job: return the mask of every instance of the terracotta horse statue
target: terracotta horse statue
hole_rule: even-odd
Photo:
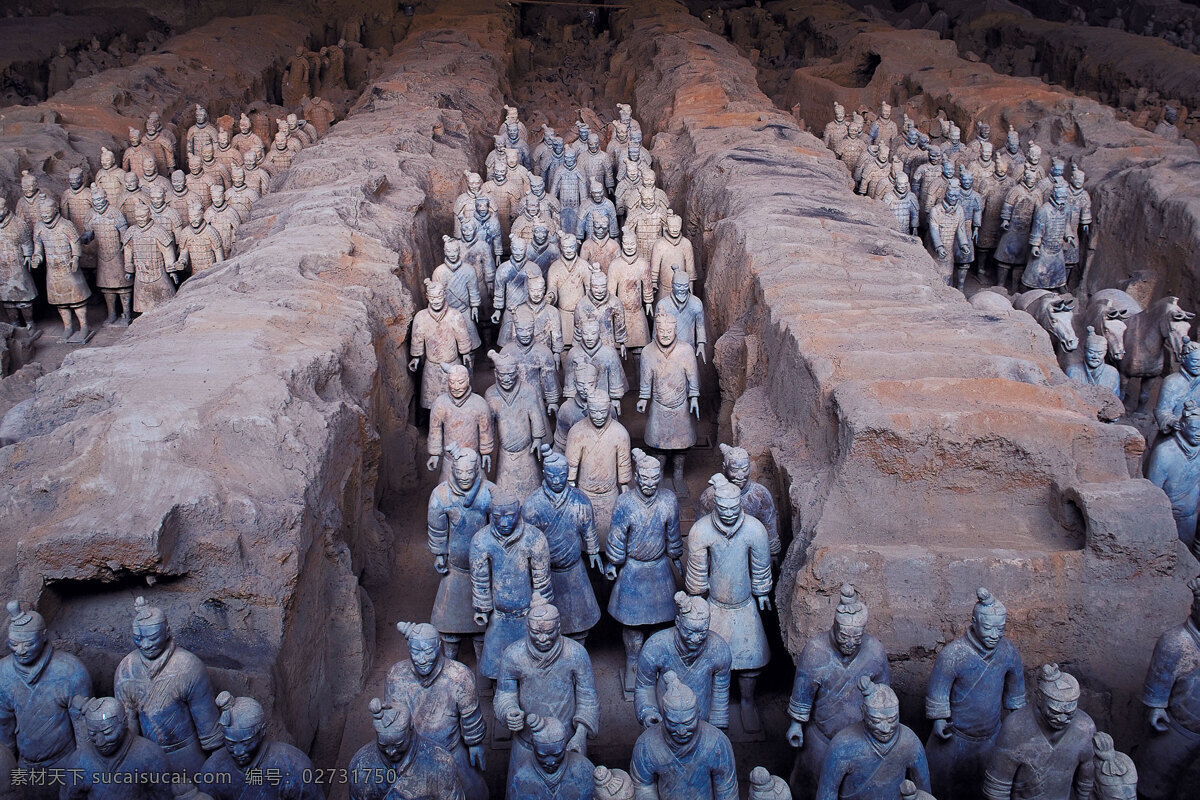
[[[1145,310],[1126,292],[1115,289],[1104,289],[1092,296],[1092,303],[1110,302],[1116,309],[1127,311],[1124,338],[1125,356],[1115,363],[1122,377],[1122,395],[1128,410],[1130,395],[1128,382],[1136,379],[1139,383],[1136,408],[1132,409],[1136,414],[1144,410],[1155,384],[1181,357],[1181,349],[1195,315],[1182,309],[1176,296],[1165,296],[1155,301]]]
[[[1068,295],[1059,295],[1048,290],[1036,289],[1019,294],[1013,300],[1013,308],[1029,313],[1050,336],[1053,346],[1061,361],[1064,355],[1077,349],[1079,340],[1075,330],[1074,315],[1076,300]]]
[[[1097,299],[1093,298],[1082,312],[1074,316],[1074,327],[1077,337],[1082,341],[1088,328],[1092,328],[1096,334],[1103,336],[1106,340],[1108,349],[1107,354],[1108,359],[1115,367],[1124,359],[1126,350],[1124,340],[1130,309],[1118,307],[1108,298]],[[1071,363],[1083,363],[1083,350],[1077,349],[1059,357],[1064,371]]]

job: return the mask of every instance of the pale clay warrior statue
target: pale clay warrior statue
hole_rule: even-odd
[[[805,644],[797,661],[795,679],[788,710],[791,721],[786,736],[791,747],[800,748],[790,781],[793,790],[800,799],[813,798],[831,741],[841,729],[862,721],[861,693],[857,690],[859,679],[865,677],[877,684],[886,684],[891,680],[885,649],[877,638],[866,632],[868,611],[852,585],[844,584],[841,589],[832,627],[811,637]]]
[[[695,356],[699,363],[705,363],[707,338],[705,316],[702,301],[692,293],[690,276],[681,268],[676,267],[669,293],[660,297],[656,307],[656,315],[666,314],[675,317],[677,338],[681,342],[695,349]]]
[[[648,630],[671,621],[675,615],[673,592],[677,584],[676,574],[682,574],[683,545],[681,540],[679,503],[673,492],[661,486],[662,463],[634,447],[632,453],[636,489],[622,493],[614,507],[606,549],[607,562],[606,577],[615,582],[608,607],[609,614],[623,626],[622,635],[626,656],[624,679],[625,693],[632,693],[636,679],[639,655]]]
[[[593,392],[597,391],[598,371],[594,364],[582,362],[576,365],[570,376],[569,393],[557,412],[554,439],[554,448],[557,452],[565,453],[567,437],[571,428],[586,416],[588,399]],[[598,330],[594,335],[598,341]]]
[[[834,113],[834,119],[827,124],[824,130],[823,137],[824,144],[831,150],[836,152],[843,139],[846,138],[850,122],[846,119],[844,106],[835,101],[833,105]]]
[[[477,327],[482,299],[481,288],[475,271],[464,262],[461,253],[461,244],[459,240],[443,236],[444,260],[433,271],[431,279],[444,285],[447,305],[461,313],[467,325],[472,352],[481,345]]]
[[[616,297],[610,293],[607,276],[598,264],[592,263],[590,267],[586,292],[576,304],[573,314],[573,326],[578,340],[583,325],[588,321],[595,320],[599,322],[602,342],[617,349],[621,358],[625,359],[627,334],[624,307]]]
[[[772,587],[770,550],[766,531],[758,520],[746,514],[741,504],[741,489],[720,475],[714,475],[710,481],[716,492],[716,507],[713,513],[696,521],[689,534],[685,584],[689,594],[707,597],[712,607],[711,628],[729,644],[732,656],[731,670],[737,674],[741,698],[740,705],[743,728],[748,731],[761,730],[754,694],[757,678],[770,656],[760,613],[771,609],[770,591]]]
[[[33,263],[33,247],[31,231],[20,216],[10,212],[6,200],[0,195],[0,302],[14,321],[22,322],[26,328],[33,329],[34,323],[32,305],[37,296],[37,290],[31,274]]]
[[[422,359],[427,360],[421,377],[420,408],[431,409],[438,396],[448,391],[448,373],[441,369],[443,365],[463,365],[469,368],[472,363],[472,346],[466,319],[461,312],[449,306],[446,301],[445,284],[427,279],[425,283],[427,306],[414,316],[409,345],[410,360],[408,366],[410,372],[416,372]]]
[[[599,545],[592,503],[583,492],[568,482],[569,469],[567,459],[547,446],[542,447],[543,478],[541,486],[529,494],[523,505],[521,518],[543,532],[549,545],[551,576],[562,632],[582,643],[590,630],[600,620],[600,610],[588,576],[587,566],[602,571]]]
[[[195,105],[195,124],[189,128],[186,134],[186,153],[199,156],[204,146],[208,144],[215,144],[216,138],[216,131],[214,126],[210,124],[207,111],[202,105]]]
[[[1005,606],[985,588],[979,588],[968,631],[940,650],[930,676],[926,694],[926,717],[933,721],[933,731],[926,743],[932,790],[939,800],[974,800],[982,790],[985,769],[1000,730],[1003,714],[1025,706],[1025,687],[1021,658],[1015,646],[1004,636],[1007,617]]]
[[[442,457],[449,452],[449,444],[480,452],[484,472],[490,472],[495,439],[491,412],[485,399],[472,391],[469,372],[465,366],[440,364],[447,377],[447,392],[438,396],[431,407],[427,448],[427,470],[436,471],[441,463],[441,482],[451,479],[451,461]]]
[[[188,210],[188,226],[183,229],[177,238],[179,253],[178,265],[181,271],[190,268],[193,275],[206,271],[224,260],[225,253],[222,241],[216,230],[205,220],[203,206],[197,201],[191,201]]]
[[[130,733],[141,735],[162,747],[173,772],[191,775],[201,769],[208,755],[224,745],[212,685],[203,662],[176,642],[164,613],[140,597],[134,602],[133,639],[137,649],[121,660],[114,678],[114,696],[125,707]]]
[[[896,223],[896,230],[903,234],[916,235],[918,230],[919,222],[919,205],[916,197],[910,190],[909,178],[904,174],[900,174],[896,178],[890,190],[884,195],[883,200],[893,215]]]
[[[986,800],[1015,800],[1028,797],[1066,800],[1071,797],[1090,798],[1094,784],[1093,737],[1097,730],[1091,718],[1079,708],[1080,686],[1074,676],[1061,672],[1057,664],[1045,664],[1038,670],[1033,702],[1006,716],[986,769],[982,797]]]
[[[540,480],[537,457],[543,442],[547,439],[546,417],[541,398],[541,386],[529,383],[522,379],[516,359],[511,355],[491,350],[488,354],[494,365],[496,383],[485,391],[484,398],[489,408],[498,446],[496,469],[496,485],[525,498],[538,487]]]
[[[770,491],[761,483],[750,479],[751,460],[748,452],[743,448],[720,443],[719,448],[722,455],[722,470],[727,481],[738,487],[741,493],[742,510],[759,520],[767,532],[770,551],[773,561],[777,561],[781,553],[781,542],[778,527],[778,518],[774,499]],[[696,507],[697,518],[710,514],[716,509],[715,487],[710,485],[702,492]]]
[[[440,482],[430,495],[427,517],[428,546],[434,557],[434,569],[441,577],[434,601],[431,622],[440,633],[443,649],[448,659],[457,658],[460,642],[464,636],[472,638],[477,654],[481,651],[483,630],[475,623],[472,610],[469,553],[473,535],[486,525],[496,485],[489,480],[480,468],[480,456],[475,450],[451,445],[447,452],[451,465],[451,480]]]
[[[127,325],[131,322],[133,283],[125,269],[123,241],[129,228],[127,219],[121,211],[111,204],[105,191],[96,184],[91,185],[92,212],[83,226],[83,241],[96,243],[97,265],[96,283],[105,300],[108,312],[105,323]],[[120,307],[120,318],[117,311],[118,303]]]
[[[613,261],[617,256],[619,251],[619,245],[617,239],[611,235],[608,222],[603,214],[592,214],[588,219],[589,225],[588,230],[589,234],[580,249],[580,257],[588,263],[597,265],[602,273],[607,276]]]
[[[648,727],[662,722],[662,698],[665,688],[663,677],[672,671],[695,695],[700,718],[721,729],[729,727],[729,698],[732,656],[725,639],[710,630],[711,606],[704,598],[690,596],[681,591],[674,595],[675,614],[673,627],[656,632],[647,639],[638,654],[634,697],[636,717],[643,726]]]
[[[487,730],[479,700],[475,677],[471,670],[439,649],[439,630],[430,624],[401,621],[395,627],[406,637],[409,659],[394,664],[389,670],[385,682],[385,702],[393,707],[406,707],[410,715],[414,731],[450,753],[465,800],[487,800],[488,793],[482,774],[486,767],[486,741]]]
[[[691,347],[677,342],[676,318],[672,314],[660,313],[655,318],[654,341],[642,351],[637,409],[638,413],[648,413],[645,432],[645,442],[649,447],[668,452],[672,459],[674,488],[678,496],[687,497],[688,491],[684,477],[684,453],[696,442],[696,429],[692,417],[699,420],[699,375],[696,357]]]
[[[91,291],[79,266],[82,249],[80,234],[71,222],[61,217],[57,203],[43,194],[39,203],[40,218],[33,230],[33,263],[43,264],[46,268],[47,301],[57,308],[63,323],[62,341],[79,344],[85,343],[92,337],[86,314],[86,305]]]
[[[560,256],[549,268],[546,276],[547,286],[547,296],[550,303],[559,309],[561,320],[565,346],[570,347],[578,341],[574,316],[575,307],[585,294],[590,273],[590,266],[578,256],[577,241],[573,234],[564,233],[559,238]]]
[[[97,172],[95,181],[108,195],[110,203],[116,203],[124,184],[124,172],[116,162],[115,155],[110,149],[102,147],[100,157],[100,168]]]
[[[221,239],[223,250],[226,254],[232,255],[236,231],[241,221],[237,211],[225,199],[225,188],[219,184],[211,186],[211,194],[212,204],[204,211],[204,218],[215,231]]]
[[[620,302],[624,310],[627,348],[639,353],[651,340],[648,319],[653,309],[654,291],[655,284],[652,278],[648,261],[637,252],[636,237],[629,231],[622,235],[620,251],[611,262],[608,273],[609,290]]]
[[[666,218],[662,237],[656,241],[649,257],[651,275],[655,283],[655,297],[660,300],[670,295],[677,271],[683,272],[687,277],[690,284],[694,286],[697,276],[693,246],[688,238],[682,235],[682,218],[674,214],[669,214]]]
[[[1200,401],[1200,343],[1186,339],[1181,348],[1181,362],[1177,371],[1165,377],[1160,388],[1158,400],[1153,415],[1160,434],[1169,434],[1173,432],[1182,417],[1183,405],[1187,400]]]
[[[539,407],[548,434],[550,433],[548,415],[557,415],[561,398],[556,357],[548,345],[549,336],[538,336],[540,327],[545,334],[543,325],[557,324],[559,319],[556,310],[547,307],[548,314],[540,320],[527,306],[520,306],[514,314],[514,337],[500,352],[505,358],[513,358],[522,381],[527,384],[540,401]],[[540,275],[533,281],[540,282]]]
[[[1146,674],[1142,699],[1148,713],[1149,734],[1136,753],[1138,769],[1141,777],[1137,795],[1148,800],[1184,800],[1195,787],[1185,780],[1200,754],[1200,645],[1200,576],[1187,583],[1192,595],[1190,612],[1183,622],[1165,631],[1157,640]]]
[[[570,731],[554,717],[543,717],[537,714],[529,714],[524,721],[525,728],[529,731],[531,756],[522,760],[510,769],[505,796],[507,800],[563,800],[588,797],[592,787],[595,768],[590,760],[582,753],[569,748]]]
[[[619,494],[628,490],[633,477],[629,434],[622,424],[611,416],[611,405],[603,394],[597,392],[588,399],[586,418],[575,424],[568,433],[565,452],[569,468],[569,481],[586,495],[592,504],[600,546],[606,545],[612,513]]]
[[[594,768],[593,775],[594,784],[592,796],[593,800],[634,800],[632,780],[626,771],[614,768],[610,769],[603,765],[598,765]]]
[[[128,230],[124,244],[124,260],[127,279],[133,281],[133,311],[144,313],[174,297],[176,290],[172,275],[178,271],[173,237],[170,232],[155,224],[147,206],[139,201],[134,212],[134,225]]]
[[[1183,403],[1180,417],[1171,436],[1160,438],[1155,444],[1146,467],[1146,478],[1164,491],[1171,505],[1180,540],[1195,554],[1200,553],[1197,534],[1197,510],[1200,503],[1200,444],[1200,402],[1188,399]]]
[[[350,800],[384,800],[388,797],[436,797],[448,800],[466,800],[451,754],[441,746],[416,732],[408,709],[405,705],[388,706],[376,697],[367,705],[373,719],[375,735],[373,740],[359,749],[350,761],[348,773]]]
[[[228,692],[221,692],[216,699],[225,746],[215,751],[207,760],[196,781],[216,800],[321,800],[323,791],[315,780],[311,760],[297,747],[267,738],[267,719],[262,707],[254,698],[233,696]],[[266,783],[262,777],[267,774],[279,775],[279,782]]]

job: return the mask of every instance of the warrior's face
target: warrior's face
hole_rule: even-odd
[[[610,413],[610,408],[609,403],[602,398],[598,398],[593,402],[589,402],[587,410],[588,418],[596,428],[603,427],[609,419]]]
[[[670,237],[675,238],[680,237],[682,230],[682,217],[676,216],[672,216],[667,218],[666,227],[667,233]]]
[[[129,134],[129,142],[131,147],[137,147],[140,143],[141,136],[140,132],[135,129],[130,129]]]
[[[568,468],[566,464],[555,462],[554,463],[546,464],[543,468],[544,483],[548,489],[557,494],[565,490],[568,482]]]
[[[677,614],[675,622],[680,639],[687,651],[694,653],[703,647],[707,638],[709,627],[704,621]]]
[[[718,519],[726,526],[731,526],[736,524],[742,516],[742,508],[740,495],[735,497],[722,497],[718,495],[715,500],[715,508]]]
[[[1060,731],[1068,727],[1074,718],[1078,705],[1078,700],[1055,700],[1040,694],[1039,701],[1039,707],[1043,717],[1051,730]]]
[[[495,183],[499,184],[503,184],[506,182],[508,173],[508,167],[506,162],[497,161],[493,167],[492,176]]]
[[[699,710],[694,706],[689,709],[679,709],[668,706],[665,710],[663,723],[668,737],[676,746],[683,747],[692,741],[699,727]]]
[[[1088,367],[1092,369],[1098,369],[1104,362],[1107,350],[1107,347],[1103,347],[1094,345],[1088,345],[1085,349],[1085,361]]]
[[[139,185],[137,174],[130,172],[125,175],[124,185],[127,192],[134,192],[138,191]]]
[[[685,304],[690,294],[690,287],[689,283],[686,279],[679,281],[673,281],[671,291],[673,299],[680,305]]]
[[[1194,347],[1183,354],[1182,364],[1185,370],[1192,375],[1200,374],[1200,347]]]
[[[637,246],[636,237],[630,234],[627,234],[622,237],[621,244],[622,251],[626,256],[633,257],[637,251]]]
[[[449,266],[454,266],[459,264],[461,258],[460,247],[458,240],[451,240],[445,244],[444,253],[444,261]]]
[[[1200,415],[1185,415],[1181,422],[1181,432],[1185,440],[1190,444],[1194,446],[1200,444]]]
[[[529,321],[523,321],[514,324],[514,334],[517,341],[522,347],[529,347],[533,341],[534,329],[533,323]],[[544,295],[544,283],[541,294]],[[531,291],[530,296],[533,300],[533,292]]]
[[[592,201],[599,204],[603,198],[603,191],[601,186],[589,186],[589,196]]]
[[[394,725],[386,730],[377,732],[377,746],[380,752],[389,763],[394,764],[400,763],[408,753],[412,742],[412,724],[402,725]]]
[[[39,208],[39,215],[41,220],[48,225],[54,222],[58,215],[58,210],[56,206],[50,205],[44,205]]]
[[[1005,634],[1006,622],[1006,616],[994,614],[980,614],[976,613],[972,621],[972,629],[976,637],[987,650],[993,650],[999,643]]]
[[[536,618],[530,617],[527,626],[529,640],[537,651],[543,653],[549,652],[559,640],[560,632],[560,623],[558,617],[542,618]]]
[[[655,334],[656,340],[661,347],[668,348],[672,346],[675,342],[677,333],[675,319],[657,319],[655,326]]]
[[[561,253],[565,259],[570,260],[574,259],[577,254],[577,243],[573,236],[569,236],[563,238],[560,244]]]
[[[887,708],[869,708],[865,710],[864,719],[864,725],[870,736],[879,742],[885,744],[893,739],[898,731],[899,725],[899,712],[898,707],[889,707]]]
[[[498,367],[495,372],[497,384],[505,391],[510,391],[516,386],[518,379],[518,370],[516,366],[512,366]]]
[[[580,331],[581,341],[585,348],[590,351],[594,350],[600,342],[600,331],[598,322],[594,320],[586,320]]]
[[[445,297],[444,290],[440,289],[436,290],[430,288],[427,292],[427,301],[429,309],[436,313],[440,312],[445,306]]]
[[[489,215],[489,199],[481,197],[476,199],[475,204],[475,216],[480,219],[486,219]]]
[[[263,736],[263,725],[257,725],[248,729],[226,729],[224,737],[226,750],[237,765],[244,768],[252,762],[262,744]]]
[[[470,391],[470,382],[469,375],[457,372],[449,377],[448,382],[448,387],[450,395],[456,399],[461,399],[467,395]]]
[[[208,117],[206,109],[202,107],[197,107],[195,114],[196,123],[200,126],[204,126],[207,123]]]
[[[123,742],[127,732],[126,720],[119,716],[115,716],[100,720],[87,720],[86,726],[89,739],[101,756],[109,757],[118,751]]]
[[[164,624],[145,626],[134,626],[133,631],[133,641],[138,650],[146,659],[151,660],[155,659],[162,655],[171,641],[171,636],[168,626]]]
[[[101,154],[101,167],[104,169],[110,169],[115,166],[115,156],[111,151],[105,150]]]
[[[44,650],[47,642],[46,630],[24,631],[15,631],[10,629],[8,640],[8,646],[13,655],[15,661],[22,666],[29,666],[37,662]]]
[[[491,510],[490,517],[491,524],[500,535],[506,537],[510,535],[515,529],[519,520],[520,508],[521,507],[515,503],[510,506],[498,507],[494,506]]]
[[[69,185],[71,189],[77,190],[81,188],[83,184],[83,175],[81,171],[77,172],[73,170],[69,175]]]
[[[861,645],[865,632],[865,628],[840,624],[835,620],[833,627],[835,645],[840,653],[846,657],[852,657],[856,655]]]
[[[609,233],[608,222],[606,218],[598,215],[592,218],[592,228],[593,238],[599,240],[605,240],[609,238]]]
[[[251,123],[249,119],[244,118],[239,120],[239,132],[244,135],[249,135],[251,128]]]
[[[662,472],[661,466],[639,466],[636,471],[635,477],[638,488],[642,495],[648,498],[653,497],[656,493],[661,482]]]
[[[439,662],[441,650],[438,638],[425,639],[414,637],[409,643],[410,658],[415,672],[422,677],[426,677],[432,673]]]
[[[557,772],[565,760],[566,752],[566,743],[562,740],[549,742],[535,740],[533,744],[534,756],[542,770],[551,774]]]
[[[748,459],[733,459],[727,460],[725,464],[725,475],[729,482],[741,488],[745,487],[749,479],[751,466]]]

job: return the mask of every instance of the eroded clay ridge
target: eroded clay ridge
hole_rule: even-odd
[[[855,582],[871,607],[872,625],[892,654],[896,687],[918,708],[935,647],[961,631],[976,586],[990,586],[1010,598],[1010,628],[1029,664],[1072,657],[1089,690],[1112,691],[1088,709],[1107,722],[1137,695],[1155,633],[1177,613],[1182,585],[1174,576],[1178,544],[1167,501],[1150,483],[1129,477],[1144,443],[1131,428],[1103,424],[1058,369],[1046,337],[1021,315],[996,320],[975,312],[959,293],[943,285],[932,261],[916,239],[895,233],[884,206],[854,195],[847,168],[758,90],[754,68],[725,40],[709,32],[679,4],[661,0],[632,11],[613,67],[618,88],[634,89],[639,117],[655,131],[653,147],[677,206],[683,197],[702,251],[711,324],[723,335],[715,350],[724,400],[737,399],[731,413],[734,439],[775,469],[792,508],[792,543],[779,589],[785,640],[793,650],[827,624],[842,580]],[[1137,599],[1135,610],[1116,611],[1117,597]]]
[[[184,110],[193,103],[205,104],[213,119],[268,96],[267,85],[309,35],[308,27],[283,16],[261,15],[232,18],[224,17],[165,41],[157,52],[143,56],[132,66],[111,68],[77,81],[72,87],[35,106],[12,106],[0,109],[0,188],[10,197],[18,196],[21,169],[37,174],[42,191],[57,198],[66,187],[69,169],[88,162],[88,175],[95,175],[102,146],[119,153],[127,146],[129,127],[142,128],[149,113],[157,110],[165,122],[192,116]],[[177,131],[181,139],[186,127]]]
[[[897,30],[885,24],[869,21],[851,7],[833,0],[792,0],[773,6],[786,20],[795,48],[811,42],[818,54],[831,56],[829,63],[797,69],[781,102],[787,108],[794,107],[812,127],[824,126],[836,96],[850,109],[861,102],[877,109],[880,100],[889,98],[916,111],[919,117],[932,117],[942,108],[953,120],[989,122],[997,138],[1011,125],[1020,130],[1023,142],[1035,139],[1048,153],[1078,163],[1087,172],[1087,184],[1093,199],[1095,253],[1087,288],[1091,291],[1116,286],[1134,271],[1145,270],[1154,296],[1177,295],[1189,311],[1200,305],[1196,268],[1200,263],[1200,159],[1192,142],[1167,139],[1118,119],[1112,108],[1032,78],[1017,78],[996,73],[989,66],[960,58],[955,44],[929,31]]]
[[[304,748],[330,707],[356,694],[368,659],[375,622],[361,601],[357,577],[387,560],[387,541],[375,515],[377,473],[399,483],[413,474],[414,435],[408,421],[411,382],[405,367],[405,343],[413,306],[406,284],[418,264],[431,263],[428,226],[438,213],[424,204],[438,181],[457,180],[476,155],[468,131],[491,128],[501,109],[512,20],[500,3],[452,2],[416,18],[409,34],[345,120],[297,156],[282,186],[256,203],[233,259],[185,283],[176,299],[139,318],[114,347],[81,349],[37,385],[22,440],[0,451],[0,563],[6,564],[2,594],[37,602],[52,616],[56,636],[88,647],[89,660],[128,651],[127,626],[134,592],[165,609],[186,645],[219,671],[219,684],[275,701],[274,713]]]

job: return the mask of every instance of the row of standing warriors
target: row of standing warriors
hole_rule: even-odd
[[[108,148],[101,148],[100,166],[89,185],[83,166],[69,170],[68,187],[58,201],[42,192],[35,174],[22,173],[20,195],[12,207],[0,196],[0,302],[13,320],[32,328],[37,289],[31,269],[46,267],[46,299],[62,316],[65,342],[85,343],[91,336],[85,309],[92,292],[83,270],[95,270],[94,282],[107,303],[107,323],[128,325],[134,312],[143,313],[171,298],[187,273],[198,274],[230,256],[238,226],[249,218],[251,205],[270,190],[272,177],[289,168],[295,153],[317,140],[316,128],[292,115],[278,121],[279,129],[269,151],[243,114],[236,135],[211,123],[203,106],[195,107],[196,124],[187,131],[184,147],[189,171],[174,170],[176,143],[154,112],[147,119],[144,132],[130,127],[129,143],[120,160]]]
[[[1188,619],[1159,637],[1146,678],[1144,697],[1151,733],[1131,760],[1078,708],[1080,684],[1052,663],[1038,668],[1029,703],[1019,653],[1005,635],[1006,609],[982,588],[966,631],[940,651],[928,683],[925,711],[933,730],[924,746],[902,723],[882,644],[867,631],[868,610],[852,586],[842,586],[832,626],[806,642],[797,664],[787,739],[800,749],[790,785],[758,766],[751,774],[751,800],[817,797],[821,800],[964,798],[1068,800],[1072,799],[1190,798],[1200,742],[1200,580],[1190,581],[1194,601]],[[75,656],[50,644],[44,618],[15,602],[9,603],[8,655],[0,661],[0,791],[21,798],[312,800],[324,796],[311,763],[301,751],[267,736],[267,717],[258,701],[215,692],[203,662],[177,641],[163,612],[138,597],[131,625],[135,648],[115,669],[113,697],[93,697],[89,672]],[[693,546],[688,543],[688,591],[673,594],[673,625],[654,632],[639,652],[633,698],[644,731],[637,739],[628,771],[594,764],[587,757],[588,738],[599,730],[599,703],[588,650],[565,630],[547,557],[521,558],[523,576],[501,564],[492,592],[529,597],[518,637],[503,650],[498,666],[490,723],[512,737],[506,797],[570,800],[587,797],[737,800],[737,769],[727,735],[729,689],[738,654],[716,628],[723,604],[693,589]],[[481,800],[489,795],[482,779],[488,725],[473,672],[454,658],[441,631],[431,624],[400,623],[410,656],[389,669],[382,698],[370,701],[376,738],[359,749],[343,774],[354,800],[438,798]],[[484,481],[474,498],[491,492],[486,525],[472,538],[511,544],[516,554],[548,549],[546,536],[528,524],[516,499]],[[738,499],[719,490],[717,511],[696,526],[713,525]]]
[[[1086,260],[1092,223],[1091,197],[1084,187],[1085,173],[1074,163],[1068,175],[1064,161],[1054,157],[1047,165],[1040,146],[1032,142],[1023,149],[1017,130],[1010,128],[1002,146],[994,144],[990,124],[976,122],[973,139],[963,142],[961,129],[943,116],[929,122],[930,133],[922,132],[915,121],[904,115],[902,131],[892,116],[892,108],[885,102],[869,124],[859,113],[847,118],[845,108],[835,102],[834,119],[825,126],[823,141],[851,170],[857,192],[883,201],[893,214],[897,231],[921,236],[947,282],[963,290],[967,273],[977,268],[983,280],[994,265],[996,285],[1018,292],[1020,287],[1060,291],[1080,280],[1080,264]]]

